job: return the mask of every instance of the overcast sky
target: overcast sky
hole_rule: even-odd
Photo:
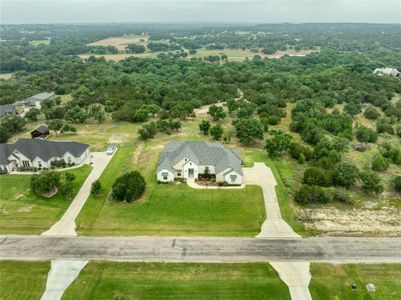
[[[300,22],[351,22],[384,23],[401,23],[401,0],[263,0],[176,0],[172,1],[166,0],[149,1],[127,0],[50,0],[0,0],[1,18],[1,23],[85,23],[128,22],[166,22],[170,23],[185,22],[255,23]]]

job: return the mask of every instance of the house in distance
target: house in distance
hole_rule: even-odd
[[[23,101],[26,106],[30,107],[34,107],[38,109],[41,109],[41,103],[46,100],[50,100],[55,98],[55,93],[53,93],[43,92],[30,97],[24,100]]]
[[[164,150],[160,155],[158,161],[158,166],[156,172],[158,182],[171,182],[178,178],[184,179],[193,178],[197,180],[199,175],[206,174],[215,175],[217,183],[224,183],[230,185],[238,185],[242,184],[243,175],[242,168],[242,160],[238,152],[225,147],[220,142],[208,142],[186,141],[184,142],[171,142],[167,143]]]
[[[44,125],[40,125],[40,126],[31,132],[31,137],[34,138],[46,138],[49,134],[49,129]]]

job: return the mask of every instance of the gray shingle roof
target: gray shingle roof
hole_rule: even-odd
[[[78,157],[84,153],[89,146],[88,144],[66,141],[52,141],[37,139],[20,139],[14,144],[0,144],[0,164],[8,164],[8,157],[15,149],[31,160],[39,156],[42,160],[47,161],[53,157],[62,157],[67,151],[76,157]]]
[[[1,105],[0,108],[0,117],[2,117],[8,114],[13,113],[14,113],[15,109],[15,106],[11,104],[7,104],[5,105]]]
[[[31,133],[36,131],[43,134],[48,133],[49,131],[48,127],[45,125],[40,125],[40,126],[31,132]]]
[[[50,98],[54,97],[54,93],[43,92],[30,97],[24,100],[24,102],[31,105],[35,105],[36,102],[41,102]]]
[[[197,165],[210,165],[215,166],[215,173],[217,174],[228,168],[232,169],[242,175],[242,170],[241,165],[242,161],[239,152],[224,147],[221,143],[215,142],[183,141],[185,142],[170,142],[166,144],[164,151],[159,154],[157,173],[165,168],[173,173],[173,166],[186,157]]]

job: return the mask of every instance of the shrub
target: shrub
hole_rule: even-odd
[[[370,106],[369,106],[365,109],[364,114],[364,115],[366,118],[371,120],[376,119],[380,116],[380,114],[374,107]]]
[[[374,143],[377,141],[378,133],[373,130],[365,126],[358,126],[355,131],[355,134],[358,141],[363,142],[367,142]]]
[[[381,182],[381,180],[379,176],[375,173],[371,171],[367,170],[368,171],[361,172],[360,177],[363,183],[362,188],[365,192],[370,193],[381,194],[384,190],[384,188]]]
[[[298,203],[303,204],[324,203],[325,203],[329,202],[330,198],[328,194],[326,193],[324,189],[318,186],[308,185],[303,185],[295,194],[294,196],[294,200]]]
[[[145,189],[146,184],[144,178],[140,173],[136,171],[131,171],[133,172],[126,173],[121,176],[117,178],[112,187],[112,198],[119,201],[124,201],[130,202],[139,198],[143,193]]]
[[[95,181],[94,181],[91,186],[91,193],[92,195],[96,195],[99,194],[102,188],[100,180],[99,179]]]
[[[372,162],[371,166],[372,170],[377,171],[384,171],[388,169],[389,164],[388,160],[384,158],[381,154],[377,154],[379,155],[376,155]]]
[[[391,135],[394,135],[395,132],[393,126],[392,127],[390,118],[386,117],[382,117],[378,119],[376,123],[376,131],[379,133],[387,133]]]
[[[69,172],[65,172],[67,173],[64,173],[64,178],[65,176],[66,181],[74,181],[76,177],[75,175]]]
[[[395,191],[399,193],[401,193],[401,176],[395,176],[392,181],[393,186]]]
[[[381,144],[379,148],[381,153],[383,157],[388,159],[395,164],[401,164],[401,151],[400,147],[387,142],[388,143],[385,143]]]
[[[354,185],[358,177],[358,169],[353,165],[349,163],[339,163],[334,166],[334,168],[332,174],[332,178],[333,184],[344,187],[349,188]]]
[[[43,171],[42,173],[33,175],[32,174],[30,186],[31,184],[31,190],[36,194],[41,196],[42,195],[47,194],[51,192],[60,187],[61,183],[61,180],[60,175],[58,172],[50,171]]]
[[[329,186],[331,185],[331,177],[326,170],[325,170],[318,168],[313,167],[305,170],[303,178],[303,183],[307,184],[308,185]]]
[[[337,202],[345,203],[350,204],[354,203],[353,202],[348,193],[345,191],[337,189],[336,189],[332,191],[331,196],[331,200]]]

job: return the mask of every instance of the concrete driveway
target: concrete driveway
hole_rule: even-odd
[[[85,203],[90,194],[91,188],[92,183],[99,178],[110,161],[114,155],[108,155],[104,152],[95,152],[91,153],[91,161],[93,164],[93,168],[76,196],[69,207],[60,220],[56,223],[47,231],[41,234],[43,235],[54,236],[77,236],[75,220],[79,214]]]

